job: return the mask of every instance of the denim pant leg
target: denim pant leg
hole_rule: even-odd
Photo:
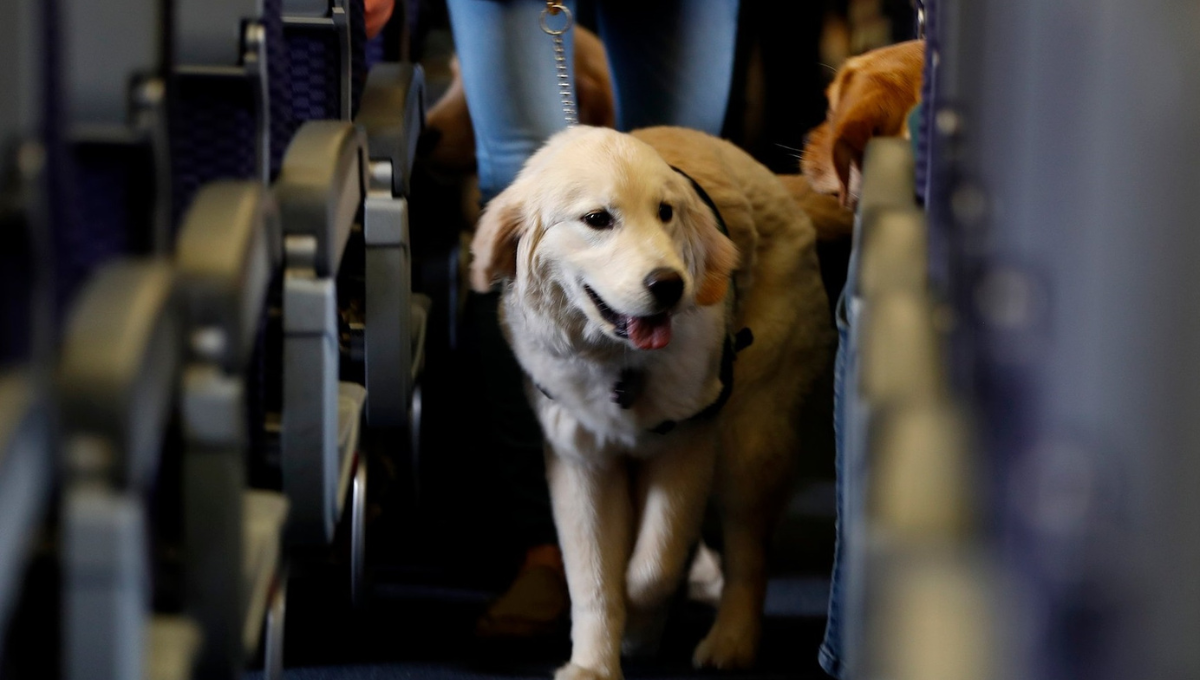
[[[870,405],[863,400],[858,389],[861,343],[858,336],[860,300],[854,294],[848,294],[845,306],[849,350],[846,358],[843,426],[845,430],[843,462],[839,484],[843,488],[844,512],[841,537],[843,541],[840,592],[840,656],[841,677],[853,677],[858,667],[863,636],[866,539],[866,491],[868,484],[867,433]]]
[[[847,548],[846,525],[849,518],[845,485],[847,477],[846,460],[846,390],[853,385],[847,382],[847,363],[851,355],[849,322],[845,308],[845,290],[837,301],[835,317],[839,342],[835,359],[834,394],[834,421],[836,452],[835,456],[837,516],[835,552],[831,578],[827,624],[824,639],[819,651],[819,663],[826,672],[836,678],[842,677],[842,607],[844,603],[844,565]]]
[[[540,19],[546,3],[533,0],[446,0],[467,101],[475,133],[478,176],[483,203],[487,202],[511,183],[525,162],[550,136],[566,127],[559,90],[552,38],[541,30]],[[574,78],[574,41],[572,31],[563,35],[570,78]],[[569,10],[575,11],[575,0],[564,0]]]
[[[666,0],[649,8],[642,3],[604,2],[597,4],[599,27],[606,46],[615,91],[618,129],[626,130],[652,125],[679,125],[719,134],[723,126],[732,82],[739,0]],[[527,158],[552,134],[565,128],[551,38],[541,30],[539,20],[545,4],[532,0],[447,0],[467,100],[475,130],[477,166],[484,203],[509,185]],[[573,31],[564,36],[568,67],[573,81]],[[566,0],[567,8],[575,10],[575,0]]]
[[[629,130],[656,125],[678,125],[720,135],[724,123],[733,76],[739,0],[657,0],[650,4],[625,0],[603,0],[596,4],[599,31],[605,44],[613,79],[618,129]]]
[[[836,501],[837,505],[836,544],[831,583],[826,633],[818,655],[820,666],[834,678],[847,678],[853,664],[862,624],[861,606],[866,477],[867,473],[866,442],[867,405],[861,401],[859,391],[859,348],[858,331],[861,303],[856,287],[859,262],[860,224],[856,218],[851,255],[848,264],[846,283],[838,300],[835,315],[839,338],[839,343],[835,362],[834,423],[836,438]]]

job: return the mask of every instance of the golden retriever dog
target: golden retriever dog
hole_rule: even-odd
[[[816,192],[838,196],[844,206],[854,206],[860,193],[862,160],[868,141],[875,136],[909,136],[907,121],[910,111],[920,100],[923,72],[925,45],[923,40],[913,40],[873,50],[847,60],[837,73],[827,91],[829,104],[826,121],[811,131],[801,158],[803,174],[810,180]]]
[[[751,665],[757,654],[767,578],[766,544],[791,488],[793,464],[810,440],[797,422],[819,395],[834,340],[810,222],[775,175],[732,144],[700,132],[677,128],[650,128],[627,134],[582,125],[554,135],[527,163],[514,182],[485,208],[473,239],[472,285],[482,292],[502,282],[501,315],[505,334],[528,377],[527,393],[544,431],[549,484],[572,604],[572,655],[555,677],[561,680],[621,678],[622,640],[630,653],[653,645],[665,605],[680,585],[711,493],[722,512],[724,584],[714,625],[693,653],[697,667],[740,668]]]

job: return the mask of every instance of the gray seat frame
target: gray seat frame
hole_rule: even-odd
[[[375,66],[368,76],[357,122],[366,132],[370,162],[369,188],[364,206],[364,234],[366,246],[366,318],[364,343],[368,394],[367,409],[368,424],[377,427],[411,426],[411,404],[417,374],[413,343],[412,261],[408,204],[411,170],[415,157],[416,141],[423,125],[424,77],[421,67],[409,64],[382,63]]]
[[[245,630],[262,630],[264,612],[250,605],[251,597],[278,573],[282,525],[271,531],[247,531],[257,520],[246,513],[263,504],[249,502],[246,475],[249,442],[245,425],[246,401],[245,375],[252,355],[258,323],[264,311],[272,278],[283,257],[278,212],[270,193],[255,181],[219,181],[202,188],[188,212],[180,232],[176,264],[188,319],[188,360],[182,379],[182,413],[186,445],[184,460],[185,594],[188,608],[204,630],[206,643],[200,667],[205,676],[239,678],[247,648]],[[262,555],[276,557],[267,564],[260,564]],[[269,677],[282,669],[268,667]]]
[[[348,486],[342,481],[345,457],[354,453],[339,451],[339,349],[336,284],[338,268],[363,201],[366,184],[366,143],[361,130],[351,123],[338,121],[311,121],[302,125],[289,147],[274,189],[281,213],[284,236],[283,323],[283,406],[281,439],[283,488],[292,503],[292,518],[288,530],[289,542],[299,545],[328,545],[332,540],[344,500],[337,491]]]
[[[183,325],[174,290],[174,275],[169,263],[161,260],[116,260],[97,272],[74,307],[64,341],[57,382],[65,433],[63,443],[66,474],[62,504],[63,561],[64,677],[70,679],[121,680],[140,677],[148,652],[145,641],[150,619],[146,533],[146,492],[156,474],[165,430],[171,412],[182,355]]]

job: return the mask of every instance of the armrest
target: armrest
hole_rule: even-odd
[[[312,267],[318,276],[334,276],[365,194],[367,184],[365,155],[366,143],[361,130],[351,123],[338,121],[310,121],[302,126],[291,143],[285,156],[281,173],[275,185],[275,194],[280,207],[283,231],[286,236],[312,236],[316,246]]]
[[[356,122],[366,131],[370,159],[374,161],[390,161],[392,165],[392,193],[396,196],[407,196],[410,188],[411,171],[415,158],[418,137],[424,125],[424,100],[425,82],[422,67],[406,63],[382,63],[375,66],[368,75]]]
[[[115,456],[113,471],[117,484],[141,485],[153,478],[174,394],[181,357],[182,339],[181,319],[174,294],[174,274],[169,264],[161,260],[119,260],[98,271],[81,296],[72,313],[64,339],[58,379],[63,421],[72,438],[83,436],[104,442]]]
[[[249,361],[258,325],[273,273],[283,260],[278,210],[269,193],[258,182],[216,182],[201,190],[184,220],[178,239],[176,263],[181,291],[186,303],[192,330],[211,329],[221,334],[221,343],[216,360],[227,373],[239,373]]]

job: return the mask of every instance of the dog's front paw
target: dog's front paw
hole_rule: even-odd
[[[554,680],[623,680],[622,674],[619,668],[611,671],[602,671],[584,667],[573,663],[568,663],[558,669],[555,673]]]
[[[755,663],[757,640],[754,634],[744,629],[731,629],[715,626],[697,647],[693,656],[693,663],[696,668],[703,669],[733,670],[750,668]]]

